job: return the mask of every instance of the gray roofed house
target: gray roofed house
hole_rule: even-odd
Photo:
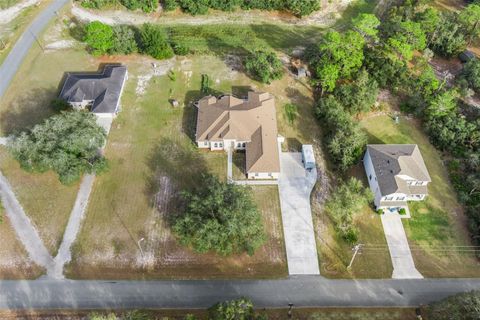
[[[411,144],[379,144],[375,145],[368,145],[364,160],[364,164],[370,187],[375,194],[375,204],[377,208],[384,207],[398,206],[403,203],[406,207],[406,201],[422,200],[428,195],[427,186],[431,179],[419,149],[417,145]]]
[[[106,65],[101,73],[93,73],[89,72],[83,73],[67,73],[65,81],[59,97],[70,103],[75,108],[79,109],[88,107],[90,111],[98,115],[103,114],[108,114],[113,116],[118,110],[119,102],[127,75],[127,67],[123,65]]]

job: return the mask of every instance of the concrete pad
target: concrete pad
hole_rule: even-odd
[[[386,213],[381,216],[381,219],[389,249],[393,267],[394,268],[392,278],[397,279],[419,279],[423,277],[415,267],[414,263],[403,226],[400,215],[386,211]]]
[[[301,160],[301,153],[280,153],[281,172],[279,182],[279,189],[284,233],[289,273],[290,275],[311,274],[320,274],[319,269],[318,257],[310,205],[310,194],[316,181],[316,169],[309,172],[304,169]]]

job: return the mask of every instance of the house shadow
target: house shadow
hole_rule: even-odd
[[[55,113],[51,105],[51,101],[56,97],[57,89],[53,87],[49,88],[38,88],[29,90],[19,95],[16,99],[5,106],[5,110],[0,115],[0,126],[2,135],[12,135],[32,128],[54,114]]]
[[[250,86],[232,86],[231,91],[233,96],[234,96],[241,99],[246,99],[248,96],[248,92],[253,91],[253,88]]]
[[[197,108],[194,103],[196,102],[204,96],[206,95],[199,90],[191,90],[186,93],[184,99],[184,104],[182,120],[182,130],[194,144],[195,142],[196,121],[197,113]]]

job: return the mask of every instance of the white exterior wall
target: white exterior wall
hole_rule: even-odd
[[[197,144],[198,148],[210,148],[210,143],[207,141],[197,141]]]
[[[278,172],[266,173],[268,172],[249,172],[251,173],[247,173],[247,178],[250,179],[260,179],[264,180],[269,179],[278,179],[280,173]]]
[[[375,194],[374,203],[377,208],[380,204],[380,203],[382,196],[380,192],[380,191],[377,179],[371,159],[370,154],[369,156],[368,150],[365,154],[363,161],[364,163],[364,167],[367,175],[367,179],[369,183],[370,190]]]

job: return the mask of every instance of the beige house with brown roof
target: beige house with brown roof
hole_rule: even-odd
[[[427,187],[431,180],[422,156],[417,145],[411,144],[373,144],[368,146],[363,161],[370,187],[375,195],[375,207],[381,208],[403,207],[407,205],[407,201],[419,201],[424,200],[428,193]]]
[[[213,96],[203,97],[198,103],[198,108],[196,134],[196,142],[199,148],[214,150],[245,150],[246,156],[246,173],[248,179],[278,179],[280,171],[278,136],[274,99],[269,93],[249,92],[247,100],[241,99],[228,95],[217,98]]]

